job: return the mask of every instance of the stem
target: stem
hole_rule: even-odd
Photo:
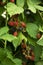
[[[7,27],[8,18],[8,14],[6,9],[6,17],[5,26]]]
[[[6,49],[6,47],[7,41],[5,39],[4,49]]]
[[[6,17],[5,26],[7,26],[7,19],[8,15],[7,10],[7,3],[6,5]],[[6,2],[7,2],[7,1],[6,0]]]
[[[6,16],[5,25],[7,28],[7,15],[8,17],[7,8],[7,4],[6,5]],[[4,49],[6,49],[7,41],[8,40],[5,40]],[[7,2],[7,0],[5,1]],[[6,32],[6,34],[7,34],[7,33]]]

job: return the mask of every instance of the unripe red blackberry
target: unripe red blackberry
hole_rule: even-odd
[[[19,34],[16,32],[14,32],[13,35],[16,36]]]
[[[15,0],[10,0],[10,2],[14,3]]]
[[[14,24],[14,21],[9,21],[8,24],[10,26],[14,26],[15,22]]]
[[[26,44],[24,43],[22,43],[21,46],[24,50],[26,48]]]
[[[21,22],[21,26],[24,27],[26,27],[26,24],[23,22]]]
[[[37,39],[40,39],[41,38],[41,34],[39,33],[36,35]]]

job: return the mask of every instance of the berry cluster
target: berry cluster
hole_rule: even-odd
[[[18,26],[18,24],[23,27],[26,27],[26,24],[24,22],[20,22],[20,23],[17,21],[9,21],[8,24],[10,26]]]
[[[24,55],[27,60],[29,60],[34,61],[35,57],[33,50],[25,43],[23,41],[21,45],[22,51],[23,56]]]
[[[14,21],[10,21],[8,22],[8,26],[10,26],[11,30],[10,30],[14,36],[17,36],[19,31],[25,32],[26,24],[23,22],[18,22],[18,20]]]

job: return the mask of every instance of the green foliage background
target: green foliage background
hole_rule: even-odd
[[[13,57],[12,52],[13,51],[9,50],[9,48],[7,46],[7,41],[11,43],[12,43],[13,46],[16,51],[17,48],[20,44],[23,39],[24,39],[26,43],[28,40],[28,45],[32,45],[34,48],[35,58],[35,62],[34,60],[35,64],[36,65],[43,65],[43,4],[42,0],[16,0],[16,4],[14,3],[9,2],[11,1],[4,0],[1,2],[5,2],[7,3],[3,6],[0,5],[0,61],[0,65],[22,65],[22,60],[20,58],[16,58],[14,53],[14,56]],[[15,14],[19,14],[19,20],[24,21],[26,24],[26,32],[28,33],[24,34],[21,32],[19,33],[18,37],[16,37],[10,34],[9,34],[8,30],[9,32],[9,28],[7,24],[9,19],[9,15],[11,18],[13,14],[14,16]],[[36,38],[36,36],[38,32],[41,32],[42,34],[41,38],[39,39]],[[4,18],[3,19],[2,14],[5,10],[6,12],[6,18]],[[25,12],[26,9],[28,9],[28,13]],[[4,48],[2,47],[1,46],[4,46]]]

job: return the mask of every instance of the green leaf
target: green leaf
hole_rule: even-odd
[[[2,35],[0,38],[1,39],[6,40],[10,42],[11,42],[16,39],[17,39],[17,38],[10,34],[4,34],[6,35]]]
[[[32,46],[36,46],[36,40],[31,38],[30,36],[27,37],[29,44],[31,44]]]
[[[14,59],[15,65],[22,65],[22,61],[19,59],[16,58]]]
[[[39,61],[34,65],[43,65],[43,61]]]
[[[43,60],[43,47],[42,49],[42,53],[40,57],[41,57],[41,60]]]
[[[43,11],[43,7],[39,5],[40,3],[40,1],[38,0],[38,3],[37,0],[27,0],[28,9],[29,9],[34,13],[36,13],[36,9],[37,10]]]
[[[35,8],[41,11],[43,11],[43,7],[39,5],[35,5]]]
[[[10,16],[17,14],[20,14],[24,12],[22,11],[24,11],[22,7],[18,7],[18,6],[12,3],[8,3],[7,6],[7,11]]]
[[[6,50],[2,48],[0,48],[0,59],[1,65],[14,65],[14,63],[8,58],[7,57]]]
[[[27,38],[20,32],[18,36],[18,42],[19,44],[23,41],[21,40],[25,40],[25,42],[27,42]]]
[[[2,65],[17,65],[10,60],[11,59],[6,58],[4,58],[2,62],[1,61]]]
[[[17,46],[21,45],[20,44],[18,37],[17,39],[13,40],[13,42],[12,43],[16,50]]]
[[[34,5],[31,0],[27,0],[28,8],[29,9],[34,13],[36,13],[36,7],[35,9]]]
[[[8,57],[11,61],[13,59],[12,52],[6,49],[7,59]]]
[[[21,60],[17,58],[13,58],[13,57],[10,51],[7,50],[7,58],[8,58],[16,65],[22,65],[22,61]]]
[[[41,57],[42,50],[41,46],[37,45],[34,47],[34,49],[35,61],[39,61],[40,55]]]
[[[7,27],[2,27],[0,30],[0,36],[8,32],[9,30],[9,28]]]
[[[0,61],[1,61],[6,57],[6,53],[3,48],[0,48]]]
[[[10,50],[9,52],[6,48],[6,50],[2,48],[0,48],[0,59],[1,65],[22,65],[22,61],[20,59],[16,58],[14,59],[10,52]]]
[[[26,0],[16,0],[17,7],[18,6],[23,7],[24,5],[24,1]]]
[[[36,36],[38,32],[38,26],[36,24],[32,23],[28,23],[27,26],[27,28],[26,29],[28,33],[31,37],[36,38]]]
[[[25,42],[27,42],[27,38],[21,33],[20,32],[18,38],[20,42],[21,42],[24,38]]]
[[[30,0],[35,4],[40,4],[42,2],[39,0]]]
[[[39,27],[39,31],[42,32],[43,32],[43,29],[40,25]]]
[[[20,32],[16,40],[13,41],[13,44],[16,49],[17,47],[17,45],[18,47],[24,38],[25,42],[27,42],[27,38],[21,33]]]
[[[37,44],[43,46],[43,34],[42,36],[37,42]]]

